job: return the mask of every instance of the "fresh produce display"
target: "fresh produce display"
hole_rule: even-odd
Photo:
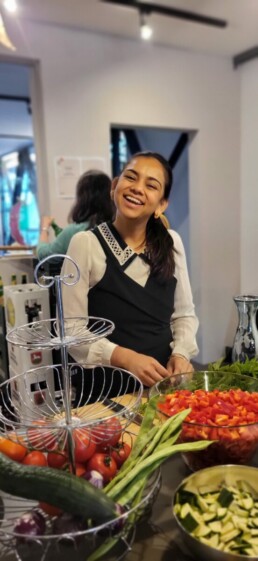
[[[167,419],[165,423],[154,425],[153,421],[156,413],[157,400],[154,398],[148,403],[139,432],[132,448],[125,443],[120,431],[114,430],[121,437],[113,446],[103,447],[104,452],[92,451],[92,456],[83,465],[84,472],[81,477],[71,474],[69,464],[59,465],[60,456],[66,457],[66,452],[55,451],[44,454],[51,463],[55,454],[59,457],[55,468],[30,465],[13,461],[3,454],[0,454],[0,489],[10,494],[38,501],[38,509],[32,509],[26,516],[31,514],[32,522],[28,519],[32,529],[28,534],[29,539],[38,533],[34,523],[35,512],[42,511],[50,517],[45,532],[70,533],[66,528],[71,528],[71,533],[91,530],[101,524],[111,522],[114,535],[106,540],[104,545],[96,551],[90,561],[98,559],[114,545],[125,525],[134,523],[137,518],[137,505],[141,504],[146,483],[153,472],[169,457],[176,453],[189,450],[201,450],[211,444],[207,441],[177,444],[183,421],[190,412],[187,410]],[[109,466],[104,466],[110,470],[110,464],[115,465],[114,472],[107,477],[100,472],[104,457],[109,459]],[[116,464],[113,452],[118,455],[121,466]],[[14,524],[19,528],[21,522],[19,518]],[[129,507],[132,514],[127,514]],[[43,452],[33,451],[38,454]],[[29,452],[26,457],[34,452]]]
[[[172,394],[166,395],[163,402],[159,402],[158,408],[167,415],[173,415],[178,411],[184,410],[187,406],[191,408],[191,412],[185,420],[180,437],[180,442],[192,442],[204,439],[215,441],[204,453],[200,454],[185,453],[184,457],[190,468],[194,470],[218,464],[235,463],[240,464],[248,463],[256,452],[258,445],[258,392],[251,393],[238,389],[232,389],[223,391],[219,390],[208,391],[204,390],[196,390],[192,392],[188,390],[177,390]]]
[[[163,423],[153,425],[153,421],[156,415],[158,397],[154,397],[149,402],[146,408],[140,430],[130,454],[115,477],[105,488],[105,492],[112,498],[119,503],[123,505],[131,504],[135,499],[139,500],[139,496],[142,492],[149,476],[168,458],[178,452],[183,452],[189,450],[201,450],[205,448],[211,443],[207,440],[190,443],[177,443],[182,427],[183,421],[191,411],[187,409],[169,418]]]
[[[108,496],[85,480],[68,472],[53,469],[48,467],[28,466],[14,462],[1,453],[0,455],[0,489],[8,493],[26,498],[45,502],[57,507],[70,514],[76,515],[79,514],[86,519],[94,520],[95,523],[99,524],[112,519],[116,517],[115,503]]]
[[[164,419],[187,407],[191,408],[191,414],[185,419],[180,437],[180,442],[192,442],[206,438],[213,441],[212,445],[202,453],[193,453],[189,451],[183,454],[184,460],[192,471],[219,464],[247,464],[251,462],[258,448],[258,380],[241,373],[209,371],[175,375],[157,384],[155,391],[159,395],[158,410],[160,416]]]
[[[208,546],[215,548],[223,552],[254,557],[258,557],[258,495],[249,483],[240,480],[234,485],[228,486],[225,481],[218,485],[207,485],[189,490],[183,485],[178,491],[175,498],[173,510],[183,528],[195,538]]]

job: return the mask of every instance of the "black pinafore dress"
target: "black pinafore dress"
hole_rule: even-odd
[[[146,260],[146,255],[135,253],[124,241],[111,223],[104,223],[96,227],[93,231],[102,247],[106,257],[106,270],[101,280],[88,291],[88,316],[102,317],[113,321],[115,325],[114,331],[107,338],[116,344],[153,357],[166,367],[171,351],[170,344],[172,340],[172,334],[170,325],[171,317],[174,307],[174,295],[177,281],[175,277],[168,281],[162,282],[150,273],[145,286],[141,286],[126,274],[125,270],[134,259],[139,256]],[[125,375],[124,392],[116,383],[115,376],[112,376],[112,368],[106,369],[105,382],[103,375],[103,368],[94,374],[94,392],[98,393],[99,387],[103,389],[103,395],[107,394],[111,397],[131,390]],[[92,374],[88,373],[84,378],[85,382],[85,392],[90,387]],[[112,377],[112,387],[110,390],[110,381],[108,377]],[[96,378],[100,380],[96,385]]]

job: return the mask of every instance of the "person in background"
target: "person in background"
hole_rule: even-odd
[[[85,231],[104,221],[111,221],[114,211],[113,204],[110,197],[111,183],[111,179],[103,172],[96,170],[90,170],[83,174],[78,181],[76,188],[76,200],[68,215],[68,222],[70,222],[57,236],[52,242],[49,242],[49,231],[54,218],[50,216],[43,216],[41,222],[41,228],[40,239],[37,248],[37,255],[40,260],[48,256],[55,254],[66,254],[71,239],[73,235],[81,231]]]
[[[78,233],[72,238],[68,251],[69,255],[78,264],[81,274],[79,282],[73,286],[63,286],[64,317],[93,316],[106,318],[114,322],[115,328],[111,335],[89,345],[71,348],[70,353],[75,361],[86,364],[102,364],[123,368],[134,374],[148,387],[170,375],[194,370],[190,360],[198,351],[195,337],[199,323],[195,314],[184,249],[180,236],[174,230],[167,230],[160,217],[167,207],[172,183],[172,172],[168,163],[161,155],[151,152],[144,152],[133,155],[119,177],[113,180],[111,194],[117,211],[113,223],[102,223],[91,231]],[[71,262],[64,260],[62,274],[68,274],[74,272]]]

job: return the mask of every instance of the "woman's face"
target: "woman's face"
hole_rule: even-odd
[[[120,177],[113,181],[111,192],[117,209],[117,213],[128,218],[148,220],[153,213],[157,218],[167,208],[168,202],[164,199],[165,181],[165,172],[160,162],[154,158],[146,157],[135,157],[129,163],[123,171]]]

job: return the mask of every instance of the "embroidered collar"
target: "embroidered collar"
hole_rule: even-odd
[[[125,243],[122,239],[119,234],[113,226],[112,224],[103,223],[97,226],[102,236],[110,249],[122,267],[128,260],[132,258],[132,256],[136,255],[134,251],[128,246]]]

